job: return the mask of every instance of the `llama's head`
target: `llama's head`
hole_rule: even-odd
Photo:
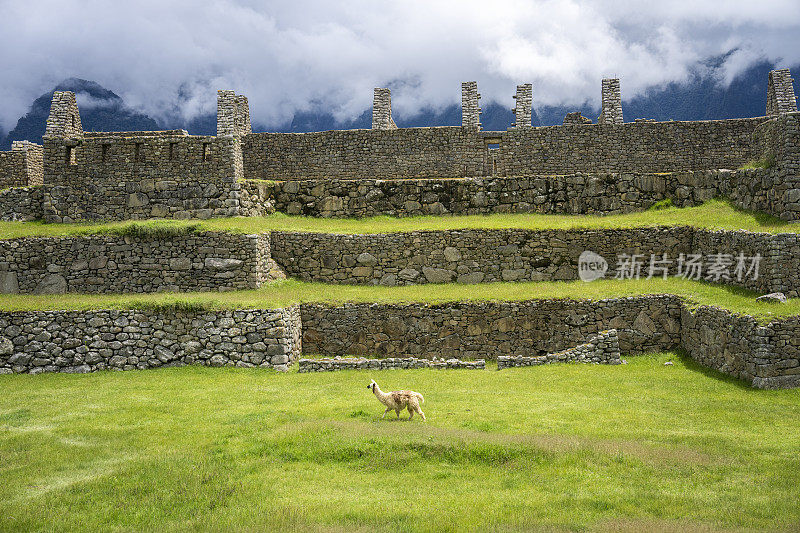
[[[370,390],[374,392],[374,388],[377,384],[373,381],[375,380],[371,380],[370,384],[366,387]]]

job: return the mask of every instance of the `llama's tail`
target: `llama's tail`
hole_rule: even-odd
[[[424,398],[422,394],[418,393],[415,392],[416,397],[419,399],[420,403],[424,403]]]

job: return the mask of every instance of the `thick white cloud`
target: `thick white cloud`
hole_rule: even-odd
[[[18,1],[0,0],[0,63],[3,74],[0,80],[0,127],[9,129],[34,98],[68,76],[93,80],[121,95],[129,104],[157,118],[187,118],[214,111],[216,88],[232,88],[249,96],[254,121],[277,126],[298,111],[320,106],[342,119],[355,117],[371,104],[372,86],[392,86],[395,114],[408,114],[426,106],[437,107],[460,101],[460,81],[477,79],[485,102],[493,99],[512,107],[515,84],[532,81],[536,105],[597,103],[601,77],[620,76],[626,98],[651,86],[686,79],[692,67],[705,58],[737,48],[725,64],[723,84],[755,61],[765,59],[793,65],[800,63],[800,1],[794,0],[733,1],[715,2],[666,0],[656,3],[627,0],[486,0],[303,1],[267,3],[253,0],[149,0],[118,2],[99,0]]]

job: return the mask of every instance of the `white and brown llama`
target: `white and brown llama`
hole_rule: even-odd
[[[409,421],[413,418],[414,414],[418,413],[425,422],[426,418],[420,407],[420,403],[424,403],[424,397],[420,393],[408,390],[393,391],[385,394],[379,387],[375,381],[371,379],[371,383],[367,386],[381,403],[387,407],[381,418],[383,419],[388,412],[392,410],[396,412],[398,420],[400,411],[407,409],[409,413]]]

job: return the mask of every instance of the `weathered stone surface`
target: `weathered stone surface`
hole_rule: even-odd
[[[137,311],[47,311],[16,313],[0,313],[0,372],[66,372],[79,373],[107,369],[137,369],[188,364],[201,364],[213,366],[237,366],[287,367],[301,355],[301,325],[299,308],[295,306],[283,309],[246,310],[188,313]],[[265,351],[272,356],[265,358]]]
[[[588,339],[586,343],[555,353],[549,353],[545,355],[529,357],[525,356],[497,356],[497,369],[501,370],[505,368],[529,366],[561,362],[567,362],[617,365],[622,363],[620,353],[619,340],[615,329],[602,331]]]
[[[405,357],[378,359],[356,358],[337,358],[299,359],[299,372],[319,372],[343,370],[371,370],[427,368],[432,369],[485,369],[485,360],[465,361],[453,358],[448,360],[440,359],[419,359],[411,357]]]
[[[44,277],[37,285],[33,292],[35,294],[63,294],[67,292],[67,281],[61,274],[49,274]]]

